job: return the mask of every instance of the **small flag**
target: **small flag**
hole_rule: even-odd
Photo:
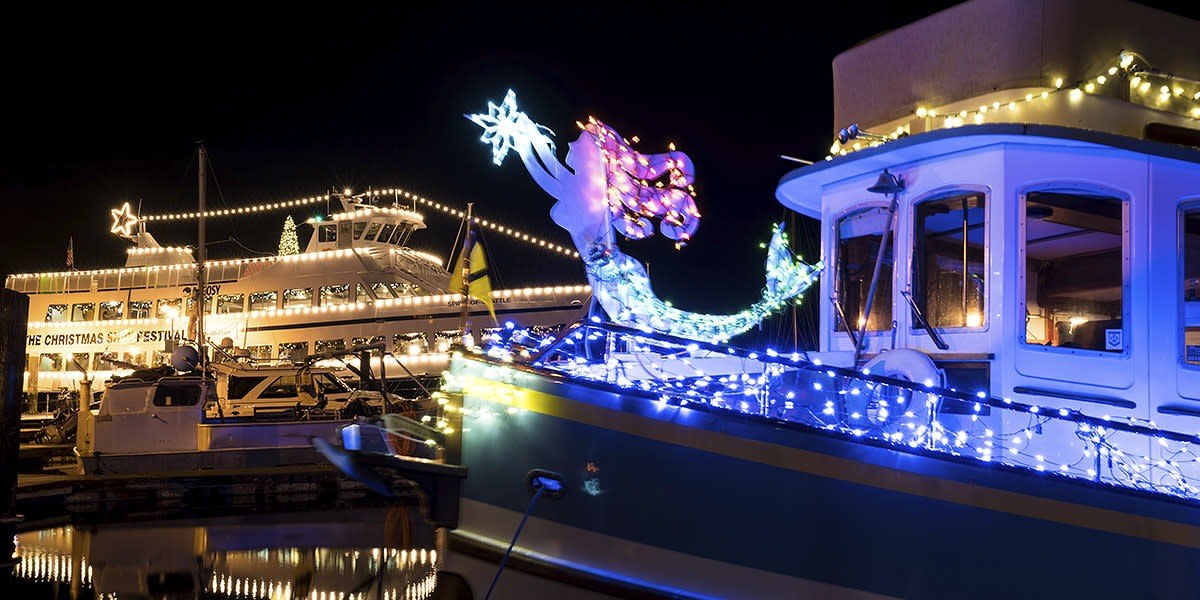
[[[71,270],[75,270],[74,258],[73,249],[73,236],[69,236],[68,246],[66,252],[66,266]]]
[[[467,277],[468,286],[467,291],[468,296],[476,298],[486,305],[494,321],[498,324],[493,304],[489,277],[482,246],[477,243],[475,229],[469,229],[467,241],[455,264],[450,283],[450,291],[461,291],[463,287],[463,261],[469,250],[469,267],[470,271]]]

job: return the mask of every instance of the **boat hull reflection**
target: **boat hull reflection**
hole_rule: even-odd
[[[327,597],[429,598],[435,589],[442,558],[437,530],[421,517],[417,506],[402,505],[378,507],[95,525],[68,525],[17,534],[13,584],[25,588],[22,597],[249,598],[276,599]]]

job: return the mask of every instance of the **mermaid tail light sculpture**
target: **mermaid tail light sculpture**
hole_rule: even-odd
[[[537,184],[557,201],[549,212],[554,223],[567,230],[584,261],[587,277],[597,300],[613,323],[686,338],[723,342],[753,327],[803,293],[814,283],[822,264],[809,265],[792,257],[782,225],[776,225],[768,248],[766,282],[762,297],[747,309],[726,316],[685,312],[655,297],[645,269],[638,260],[621,252],[613,238],[614,229],[630,240],[653,236],[655,219],[662,234],[675,241],[677,247],[687,244],[698,227],[700,215],[693,199],[693,166],[687,155],[671,147],[668,153],[645,155],[636,152],[617,132],[595,118],[582,125],[580,137],[570,143],[564,164],[557,162],[551,131],[517,110],[514,92],[510,89],[501,105],[489,102],[488,114],[464,115],[485,129],[481,140],[492,145],[494,163],[500,165],[510,149],[516,152]]]

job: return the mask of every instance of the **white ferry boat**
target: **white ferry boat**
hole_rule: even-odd
[[[330,206],[328,214],[305,221],[313,230],[305,249],[297,254],[205,261],[204,337],[210,346],[234,346],[252,360],[301,361],[310,356],[381,343],[389,348],[382,365],[377,361],[371,366],[435,379],[447,367],[449,346],[462,338],[464,316],[469,334],[478,336],[509,323],[550,332],[585,315],[591,290],[586,283],[491,290],[496,321],[482,302],[473,298],[467,312],[463,311],[461,290],[448,290],[451,277],[441,258],[408,247],[409,238],[425,227],[424,215],[415,209],[422,205],[464,218],[464,213],[403,190],[389,189],[355,194],[341,192],[290,201],[208,213],[226,215],[317,204]],[[133,369],[168,363],[175,344],[195,340],[194,314],[197,260],[191,247],[161,246],[146,227],[156,221],[198,218],[202,215],[133,215],[128,204],[113,210],[112,232],[132,241],[124,267],[10,275],[5,286],[30,297],[24,390],[30,401],[26,413],[45,412],[56,390],[77,388],[81,378],[102,382],[114,375],[128,375]],[[472,222],[554,251],[556,245],[475,217]]]

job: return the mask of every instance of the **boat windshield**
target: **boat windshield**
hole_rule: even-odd
[[[319,387],[321,391],[326,394],[333,393],[347,393],[353,390],[344,382],[330,373],[320,373],[313,376],[314,382]]]

